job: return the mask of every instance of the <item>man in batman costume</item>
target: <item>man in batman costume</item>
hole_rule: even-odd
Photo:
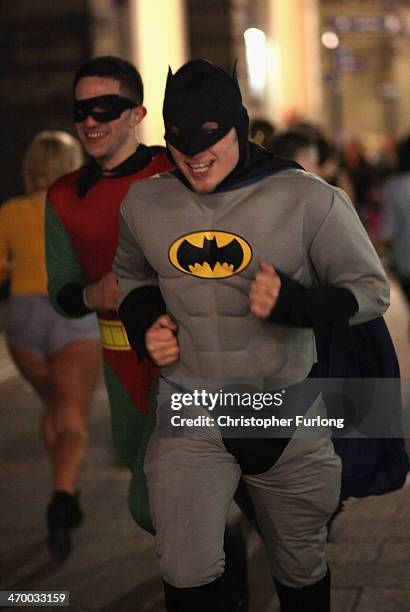
[[[304,171],[295,163],[282,160],[247,140],[248,118],[236,79],[205,60],[192,60],[168,77],[163,110],[167,148],[178,169],[132,186],[121,206],[120,239],[114,266],[123,293],[118,310],[131,344],[142,358],[147,355],[162,369],[158,398],[158,418],[175,389],[192,389],[192,381],[204,385],[217,379],[289,381],[289,389],[296,388],[314,371],[316,358],[313,329],[331,327],[343,334],[350,325],[380,316],[388,307],[389,287],[384,271],[350,201],[343,193]],[[340,466],[327,430],[312,438],[223,439],[221,431],[204,428],[196,438],[162,436],[157,428],[150,439],[144,465],[168,612],[202,611],[225,612],[230,610],[225,599],[223,533],[228,510],[240,478],[247,486],[267,550],[282,612],[330,611],[330,575],[325,556],[326,524],[339,500]],[[321,398],[305,396],[303,411],[319,415],[323,408]]]

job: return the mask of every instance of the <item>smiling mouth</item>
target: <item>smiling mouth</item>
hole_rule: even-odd
[[[200,176],[205,174],[209,169],[213,163],[213,160],[209,161],[203,162],[186,162],[191,174],[194,176]]]
[[[85,134],[86,138],[89,139],[96,139],[104,137],[107,134],[104,132],[99,131],[97,132],[90,132]]]

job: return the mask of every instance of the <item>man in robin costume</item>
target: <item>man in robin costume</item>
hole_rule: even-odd
[[[145,489],[145,480],[142,468],[145,441],[149,434],[149,424],[147,420],[149,391],[157,375],[157,368],[148,360],[139,363],[129,343],[124,329],[116,314],[116,303],[119,292],[116,279],[111,269],[118,238],[118,220],[120,204],[132,183],[163,171],[172,167],[162,147],[146,147],[136,140],[135,130],[146,114],[143,104],[143,84],[139,73],[131,63],[115,57],[98,57],[81,66],[75,74],[73,85],[74,109],[74,122],[78,136],[91,160],[88,165],[56,182],[48,192],[46,215],[46,250],[50,297],[55,308],[62,314],[72,317],[80,317],[92,311],[97,311],[100,325],[105,375],[111,411],[112,429],[114,444],[122,460],[133,472],[129,501],[131,512],[141,526],[152,531]]]
[[[228,438],[219,426],[214,426],[205,402],[196,405],[192,398],[204,397],[205,390],[219,390],[231,379],[246,385],[262,379],[269,389],[285,389],[297,404],[298,413],[319,419],[326,412],[320,395],[311,393],[305,383],[315,368],[316,356],[314,330],[331,327],[341,333],[351,325],[380,316],[388,306],[389,288],[385,273],[349,199],[339,190],[248,141],[248,117],[236,79],[206,60],[192,60],[168,77],[163,108],[167,148],[178,169],[132,186],[121,207],[119,244],[114,266],[122,292],[119,311],[130,341],[141,357],[148,355],[162,369],[157,402],[158,424],[148,444],[144,465],[168,612],[226,612],[230,609],[225,597],[223,536],[227,512],[240,480],[246,484],[265,545],[283,612],[330,612],[330,573],[325,556],[326,524],[339,502],[340,461],[335,454],[328,429],[318,430],[314,436],[293,435],[267,438]],[[168,418],[176,395],[188,397],[184,415],[205,424],[178,436]],[[293,406],[285,402],[282,411],[284,417]]]

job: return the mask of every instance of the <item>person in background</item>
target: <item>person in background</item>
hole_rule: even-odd
[[[315,141],[307,136],[296,131],[287,131],[274,136],[268,143],[268,148],[280,157],[293,160],[300,164],[306,171],[318,174],[318,148]]]
[[[355,201],[356,207],[360,209],[367,204],[373,181],[373,172],[370,164],[367,158],[365,148],[360,139],[356,138],[351,140],[345,144],[341,152],[341,162],[343,167],[347,172],[353,186],[355,197]]]
[[[28,148],[23,161],[23,173],[26,195],[8,200],[0,209],[0,280],[10,275],[11,285],[5,331],[7,343],[12,358],[23,377],[30,383],[44,405],[41,426],[42,436],[51,460],[53,494],[46,513],[48,532],[47,546],[54,557],[63,561],[71,551],[70,530],[82,522],[82,514],[78,502],[77,481],[87,442],[87,425],[92,397],[100,370],[101,352],[99,344],[97,323],[94,314],[77,321],[69,321],[54,311],[47,294],[47,278],[44,251],[44,218],[46,189],[60,176],[79,167],[83,159],[80,143],[67,133],[59,131],[44,131],[36,135]]]
[[[268,142],[273,136],[275,132],[275,128],[273,124],[266,120],[261,118],[257,118],[252,120],[250,124],[249,136],[251,141],[257,144],[264,146],[268,146]]]
[[[336,146],[327,138],[322,135],[318,135],[316,142],[319,156],[318,163],[318,175],[331,185],[338,187],[344,190],[355,205],[356,206],[357,199],[352,182],[346,169],[342,166]]]
[[[397,172],[386,180],[382,192],[381,237],[390,249],[390,264],[393,269],[409,304],[410,304],[410,136],[408,136],[398,144],[398,165]]]

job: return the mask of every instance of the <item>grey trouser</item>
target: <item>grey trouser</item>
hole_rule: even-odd
[[[169,438],[160,436],[157,428],[152,435],[147,451],[144,466],[149,492],[150,508],[156,533],[156,549],[162,577],[169,584],[182,588],[204,585],[220,577],[224,571],[223,539],[227,515],[241,475],[241,470],[234,456],[226,450],[218,429],[207,432],[197,438]],[[340,459],[335,455],[329,431],[320,436],[298,437],[298,432],[292,439],[281,456],[269,470],[261,474],[242,476],[252,498],[274,577],[286,586],[298,588],[314,584],[326,574],[327,564],[325,553],[326,523],[338,504],[340,485]]]

